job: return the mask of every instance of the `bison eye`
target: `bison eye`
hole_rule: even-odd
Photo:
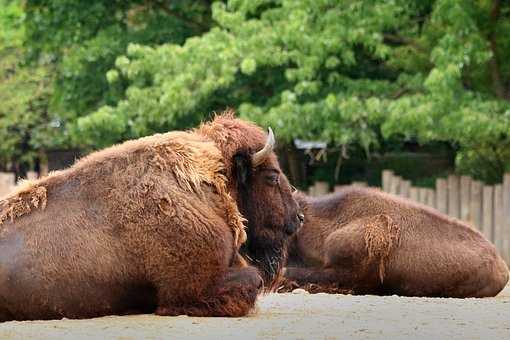
[[[292,185],[290,185],[291,189],[291,192],[294,193],[298,191],[298,189]]]
[[[272,175],[267,175],[266,178],[267,183],[272,186],[278,186],[279,184],[279,174],[270,174]]]

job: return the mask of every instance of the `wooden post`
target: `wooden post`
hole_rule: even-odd
[[[415,187],[411,187],[410,190],[410,199],[416,202],[419,202],[419,189]]]
[[[432,189],[426,189],[426,193],[425,204],[433,208],[437,207],[436,206],[435,197],[435,191]]]
[[[411,182],[408,180],[401,180],[400,185],[400,196],[407,198],[411,197],[410,196],[410,192]]]
[[[315,195],[318,196],[324,195],[328,193],[329,193],[329,184],[326,182],[319,181],[315,183]]]
[[[481,230],[482,226],[482,183],[479,181],[474,181],[474,179],[471,183],[470,196],[470,217],[469,221],[476,229]]]
[[[14,173],[0,172],[0,198],[2,198],[8,194],[14,189],[15,185],[15,177]]]
[[[402,179],[402,178],[398,176],[394,176],[391,181],[390,184],[390,189],[389,193],[396,195],[398,195],[400,191],[400,183]]]
[[[504,174],[503,187],[503,195],[504,229],[503,233],[504,237],[503,240],[502,253],[503,257],[507,262],[507,264],[510,263],[510,173]]]
[[[418,191],[418,201],[423,204],[426,204],[427,188],[419,188]]]
[[[460,210],[459,187],[459,177],[451,174],[448,178],[448,215],[455,218],[460,218]]]
[[[494,186],[494,205],[493,203],[494,209],[494,243],[499,253],[502,254],[503,247],[504,231],[505,231],[504,226],[505,222],[504,218],[503,197],[503,188],[502,183]]]
[[[338,192],[342,190],[343,186],[341,185],[335,185],[334,188],[334,192]]]
[[[447,181],[444,179],[437,179],[436,182],[436,201],[437,209],[441,212],[445,214],[449,213],[448,212],[448,207],[447,186]]]
[[[315,194],[315,184],[311,185],[308,189],[308,195],[313,197],[317,196]]]
[[[38,173],[34,171],[28,171],[27,174],[27,179],[30,180],[34,180],[38,178]]]
[[[493,215],[494,211],[493,210],[493,200],[494,190],[492,186],[488,186],[484,185],[483,188],[483,215],[482,213],[483,218],[482,223],[483,227],[482,231],[486,238],[492,242],[494,242],[493,233],[493,219],[494,221]]]
[[[385,192],[390,192],[391,182],[394,175],[393,171],[389,170],[383,170],[382,173],[382,190]]]
[[[460,219],[464,221],[469,221],[470,209],[470,197],[471,181],[472,181],[471,177],[467,176],[461,176],[460,181]]]
[[[42,177],[47,176],[49,171],[48,161],[47,154],[42,150],[41,149],[38,153],[39,155],[39,159],[40,177]]]

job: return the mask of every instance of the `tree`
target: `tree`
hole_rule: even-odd
[[[85,116],[104,105],[115,105],[126,89],[126,85],[121,81],[112,86],[108,86],[107,78],[112,79],[112,73],[106,74],[114,65],[116,57],[124,53],[128,44],[135,43],[151,46],[170,42],[180,44],[187,38],[208,31],[212,23],[210,11],[210,4],[208,0],[194,1],[178,0],[169,2],[157,0],[132,0],[128,1],[110,0],[79,1],[73,0],[54,1],[49,0],[27,0],[25,7],[26,18],[24,24],[26,31],[25,42],[28,60],[37,61],[44,55],[48,56],[52,61],[54,76],[49,102],[49,109],[59,117],[59,135],[63,141],[58,143],[63,146],[70,143],[79,146],[84,144],[79,136],[73,140],[73,124],[78,117]],[[116,141],[107,134],[100,139],[94,138],[94,144],[98,146],[108,145]],[[105,128],[113,130],[113,135],[120,131],[119,122],[107,120]],[[121,137],[128,138],[129,134]]]
[[[429,15],[418,34],[405,36],[406,43],[398,49],[400,55],[406,53],[411,58],[426,58],[431,65],[414,73],[418,87],[406,87],[408,94],[387,104],[388,117],[382,127],[386,136],[398,133],[404,134],[408,139],[412,136],[423,142],[435,140],[448,140],[458,147],[457,158],[457,168],[461,171],[492,182],[500,181],[502,173],[510,170],[510,76],[510,41],[508,33],[510,32],[510,4],[499,1],[475,1],[441,0],[435,2]],[[412,74],[409,69],[404,69],[404,75]]]
[[[94,1],[0,0],[0,137],[2,141],[0,148],[0,160],[2,170],[14,171],[20,176],[43,160],[47,150],[86,146],[73,130],[77,118],[88,114],[107,104],[115,104],[125,91],[125,84],[119,82],[109,87],[107,79],[112,74],[106,74],[114,65],[115,57],[124,53],[127,45],[132,42],[155,45],[167,42],[182,43],[188,37],[208,31],[212,23],[209,1],[173,1],[169,3],[157,0],[137,1]],[[95,139],[92,144],[106,146],[118,140],[107,137],[101,140]],[[110,122],[108,128],[115,132],[118,122]]]
[[[126,55],[116,58],[115,69],[109,72],[111,85],[120,82],[128,84],[123,99],[77,121],[78,132],[90,135],[89,142],[111,133],[104,125],[117,123],[114,139],[121,140],[125,135],[136,136],[193,123],[209,114],[211,109],[221,109],[226,106],[238,106],[241,114],[260,123],[275,126],[279,137],[288,142],[294,138],[323,139],[334,145],[360,145],[367,151],[377,146],[381,136],[402,141],[415,139],[421,143],[448,141],[458,148],[457,162],[460,169],[490,180],[497,180],[505,169],[509,170],[510,79],[506,75],[510,74],[510,20],[502,20],[509,16],[510,4],[491,1],[440,0],[434,1],[309,1],[231,0],[227,4],[213,3],[212,12],[217,25],[201,36],[188,39],[183,45],[165,44],[154,46],[130,44]]]
[[[157,0],[105,1],[70,1],[28,0],[24,8],[21,41],[16,49],[29,64],[17,64],[19,77],[30,67],[42,72],[27,72],[32,76],[38,75],[48,85],[39,93],[43,131],[57,132],[51,144],[42,135],[36,139],[56,146],[101,147],[126,139],[163,131],[192,127],[212,113],[228,106],[237,108],[241,115],[275,129],[280,141],[289,144],[295,138],[323,140],[336,149],[361,148],[368,155],[382,143],[426,143],[446,142],[456,149],[457,170],[490,181],[499,181],[502,173],[510,170],[510,19],[510,3],[497,0],[392,0],[388,1],[350,0],[232,0],[224,2],[174,0],[170,2]],[[12,129],[4,129],[7,140],[16,138]],[[12,105],[21,114],[29,111],[22,106]],[[38,123],[25,129],[31,137]],[[13,86],[4,92],[17,97]],[[14,118],[7,118],[3,124],[10,125]],[[38,92],[24,87],[30,95]],[[2,2],[3,7],[16,2]]]
[[[45,149],[57,142],[54,138],[49,138],[55,130],[55,117],[48,113],[48,99],[51,92],[50,84],[51,80],[51,68],[46,60],[42,58],[29,67],[23,61],[26,50],[23,46],[25,31],[23,25],[24,14],[19,2],[0,0],[0,25],[0,138],[2,142],[0,146],[0,159],[3,170],[15,171],[16,175],[24,175],[24,172],[34,165]]]

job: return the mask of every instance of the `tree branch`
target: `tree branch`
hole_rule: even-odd
[[[497,53],[496,36],[496,27],[500,16],[501,10],[501,4],[500,0],[495,0],[493,3],[490,15],[492,26],[488,36],[489,43],[492,56],[489,62],[489,65],[493,88],[497,96],[502,99],[507,99],[503,82],[501,77],[501,73],[497,58]]]
[[[347,151],[347,147],[344,143],[343,145],[342,143],[339,155],[335,166],[334,173],[334,180],[336,184],[338,181],[341,168],[343,161],[343,159],[348,159]]]
[[[385,33],[383,35],[384,40],[386,43],[390,43],[402,45],[407,45],[412,47],[418,51],[422,52],[426,52],[426,49],[422,46],[420,46],[418,42],[410,38],[404,37],[397,34]]]
[[[401,97],[405,94],[409,92],[410,92],[410,90],[406,88],[400,88],[392,95],[391,96],[392,99],[397,99]]]
[[[173,11],[172,11],[167,7],[166,7],[164,3],[160,3],[159,1],[148,1],[151,3],[155,5],[166,14],[170,16],[174,17],[185,23],[189,26],[191,26],[194,28],[198,29],[203,32],[207,31],[210,28],[206,25],[202,24],[203,23],[193,21],[177,12]]]

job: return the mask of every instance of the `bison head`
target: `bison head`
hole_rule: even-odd
[[[241,250],[248,260],[258,268],[267,287],[271,287],[276,283],[285,259],[287,238],[299,227],[302,217],[297,203],[292,195],[292,188],[281,170],[276,156],[273,149],[275,142],[274,135],[270,129],[268,135],[259,127],[252,123],[235,118],[233,112],[226,112],[217,116],[210,122],[202,124],[199,129],[199,133],[213,140],[223,155],[230,194],[235,200],[240,211],[247,220],[247,240]]]
[[[286,242],[289,236],[293,234],[302,223],[303,216],[300,212],[299,207],[292,195],[293,190],[286,177],[282,172],[273,149],[275,139],[270,128],[264,148],[255,151],[247,149],[238,151],[234,156],[234,165],[238,205],[241,212],[247,220],[248,230],[247,228],[248,240],[243,246],[242,251],[251,262],[258,267],[268,288],[272,288],[281,271],[282,265],[285,260],[286,248]]]

